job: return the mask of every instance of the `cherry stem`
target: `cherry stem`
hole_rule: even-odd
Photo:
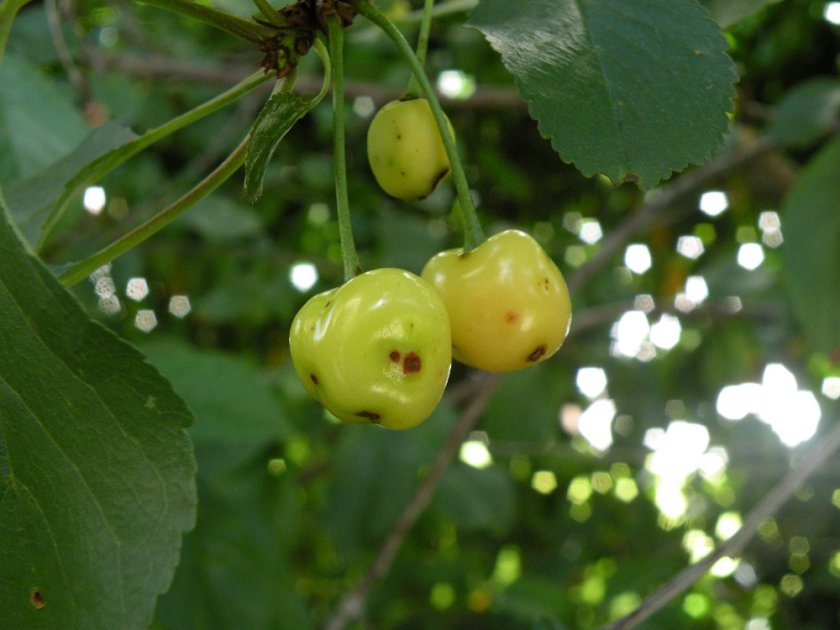
[[[464,231],[464,250],[469,251],[481,244],[485,239],[470,191],[468,181],[458,154],[454,138],[450,133],[445,116],[435,92],[414,52],[402,34],[392,22],[367,0],[359,0],[357,8],[360,13],[383,30],[394,43],[410,67],[430,105],[450,162],[453,180],[459,201]]]
[[[361,271],[353,237],[347,181],[345,129],[344,74],[344,32],[338,16],[334,15],[327,19],[328,30],[329,50],[332,67],[332,89],[334,156],[334,169],[337,215],[345,281],[352,279]]]
[[[425,0],[416,49],[416,56],[420,65],[425,68],[428,45],[434,6],[434,0]],[[411,96],[419,97],[421,93],[421,89],[413,73],[406,93]]]

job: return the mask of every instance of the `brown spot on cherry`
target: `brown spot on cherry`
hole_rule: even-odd
[[[448,176],[450,172],[450,168],[447,167],[438,172],[435,177],[432,184],[432,190],[434,190],[440,183],[443,180]]]
[[[532,353],[527,356],[527,360],[530,362],[536,362],[546,354],[547,349],[544,343],[535,349]]]
[[[389,359],[393,362],[399,362],[401,358],[401,354],[398,350],[394,350],[389,353]]]
[[[368,411],[361,411],[357,413],[356,412],[356,416],[366,419],[373,423],[378,423],[381,417],[380,414],[374,412]]]
[[[30,602],[33,607],[37,609],[43,608],[46,604],[46,603],[38,587],[33,587],[30,593]]]
[[[415,352],[410,352],[405,357],[403,361],[403,370],[404,374],[413,374],[421,371],[422,365],[420,357]]]

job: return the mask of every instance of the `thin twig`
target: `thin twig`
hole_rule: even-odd
[[[431,501],[437,486],[459,447],[479,418],[501,378],[498,374],[485,374],[482,378],[482,386],[465,409],[447,437],[428,473],[403,511],[360,583],[342,598],[337,610],[325,625],[325,630],[341,630],[361,615],[372,586],[388,572],[395,556],[412,527]]]
[[[242,75],[253,71],[253,66],[238,64],[228,66],[217,64],[211,66],[182,61],[162,56],[107,55],[102,58],[103,65],[107,68],[120,71],[135,77],[154,79],[175,79],[206,84],[228,85],[237,82]],[[454,99],[439,95],[440,100],[447,110],[466,109],[519,109],[526,112],[527,103],[521,99],[513,88],[503,87],[481,86],[467,99]],[[378,105],[402,97],[405,91],[403,87],[383,88],[381,84],[360,82],[346,82],[345,93],[348,98],[363,96],[369,97]],[[302,92],[317,92],[321,85],[321,77],[300,76],[297,81],[297,88]]]
[[[604,626],[602,630],[624,630],[635,627],[689,588],[709,570],[718,559],[727,556],[736,556],[754,536],[762,522],[777,512],[782,505],[791,498],[806,479],[825,463],[828,458],[840,448],[840,422],[836,422],[829,432],[820,438],[808,449],[799,454],[800,466],[790,471],[776,486],[749,514],[736,534],[718,546],[713,552],[697,563],[689,566],[678,573],[647,598],[642,603],[635,611],[611,624]]]
[[[75,62],[62,30],[62,17],[55,0],[46,0],[44,7],[47,19],[48,28],[53,45],[59,60],[73,87],[78,94],[81,102],[86,103],[90,100],[91,92],[90,86],[86,77],[79,69]],[[74,16],[69,16],[72,21]]]

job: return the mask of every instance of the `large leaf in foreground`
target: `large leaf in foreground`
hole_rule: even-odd
[[[840,350],[840,327],[837,320],[840,305],[840,137],[836,137],[808,163],[784,203],[783,226],[785,241],[783,249],[788,292],[795,311],[800,319],[815,349],[829,354]]]
[[[12,229],[5,206],[0,204],[0,469],[0,628],[148,628],[157,596],[169,587],[179,555],[182,533],[193,525],[195,515],[194,456],[185,428],[192,420],[191,414],[166,381],[133,348],[87,318],[74,300],[35,258],[26,253]]]
[[[549,138],[562,160],[575,164],[587,177],[600,172],[616,182],[634,180],[645,189],[691,164],[705,162],[721,143],[734,90],[732,61],[725,53],[726,41],[705,10],[694,0],[532,0],[523,3],[506,0],[482,0],[468,24],[480,30],[500,54],[506,67],[513,73],[521,96],[529,103],[531,115],[538,121],[541,134]]]

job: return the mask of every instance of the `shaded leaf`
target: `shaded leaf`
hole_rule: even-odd
[[[261,196],[266,169],[277,147],[288,131],[313,107],[317,104],[316,100],[307,99],[293,93],[283,91],[273,95],[267,102],[258,116],[251,129],[249,143],[246,155],[245,194],[247,200],[253,204]]]
[[[431,463],[446,431],[454,419],[452,412],[444,403],[439,406],[428,420],[409,432],[395,432],[365,425],[349,425],[345,427],[333,459],[335,473],[325,508],[324,521],[335,539],[340,551],[350,556],[361,551],[366,543],[379,541],[393,525],[404,506],[409,500],[419,482],[419,470]]]
[[[0,380],[0,546],[4,550],[0,571],[0,628],[146,628],[150,622],[157,596],[168,588],[178,559],[182,533],[193,526],[195,514],[195,462],[185,429],[193,417],[165,380],[143,360],[139,352],[87,317],[41,263],[24,251],[1,207],[0,214]]]
[[[195,415],[196,422],[189,431],[195,441],[249,442],[279,439],[289,434],[289,428],[282,407],[272,393],[264,374],[254,365],[242,358],[221,351],[196,349],[176,340],[161,340],[142,346],[149,359],[172,383],[174,388],[185,400]]]
[[[243,238],[256,236],[262,232],[263,225],[259,215],[250,207],[221,196],[216,195],[204,199],[195,206],[192,212],[185,214],[180,220],[182,225],[189,226],[207,240],[213,242],[227,242]]]
[[[296,592],[295,576],[288,549],[293,540],[290,534],[298,528],[301,492],[294,479],[277,479],[267,475],[265,457],[239,445],[201,442],[195,446],[200,469],[198,481],[201,508],[196,528],[185,537],[182,558],[171,589],[161,599],[157,611],[157,621],[165,628],[175,630],[239,630],[244,628],[305,630],[312,627],[309,612]]]
[[[42,225],[49,213],[52,205],[65,193],[66,183],[87,164],[115,148],[136,138],[135,134],[126,128],[112,122],[108,122],[91,131],[73,151],[31,176],[11,183],[6,190],[6,199],[10,210],[19,228],[29,243],[33,244],[37,242]],[[73,192],[81,192],[77,186]]]
[[[766,133],[781,143],[796,147],[807,147],[815,143],[837,124],[840,111],[840,81],[829,78],[821,78],[807,81],[788,92],[775,109]]]
[[[515,516],[515,507],[513,481],[507,471],[494,467],[479,470],[463,464],[454,464],[446,473],[441,482],[436,499],[437,504],[459,528],[470,529],[483,529],[503,535],[512,526]]]
[[[723,28],[727,28],[748,17],[759,11],[767,6],[778,3],[781,0],[702,0],[702,3],[707,7],[715,21]]]
[[[557,372],[549,365],[542,365],[535,369],[523,370],[509,374],[501,383],[491,400],[484,415],[481,426],[488,434],[492,440],[519,442],[535,442],[551,440],[556,433],[558,413],[563,395],[565,384],[570,382],[565,378],[558,378]]]
[[[85,123],[68,96],[33,66],[13,55],[6,55],[0,68],[0,170],[0,178],[6,182],[31,175],[55,161],[56,157],[68,153],[86,134]]]
[[[840,349],[840,327],[837,323],[837,315],[840,311],[840,250],[840,137],[836,137],[813,158],[799,177],[784,204],[783,224],[785,243],[783,250],[787,280],[786,286],[794,311],[799,318],[815,350],[829,354]]]
[[[515,78],[520,95],[528,101],[531,115],[538,121],[540,130],[563,160],[575,164],[586,177],[602,172],[615,182],[634,180],[643,188],[652,187],[675,171],[706,161],[721,144],[734,91],[735,76],[731,59],[725,53],[726,41],[705,10],[693,0],[643,0],[629,4],[623,0],[536,0],[525,2],[482,0],[468,24],[482,31]]]

